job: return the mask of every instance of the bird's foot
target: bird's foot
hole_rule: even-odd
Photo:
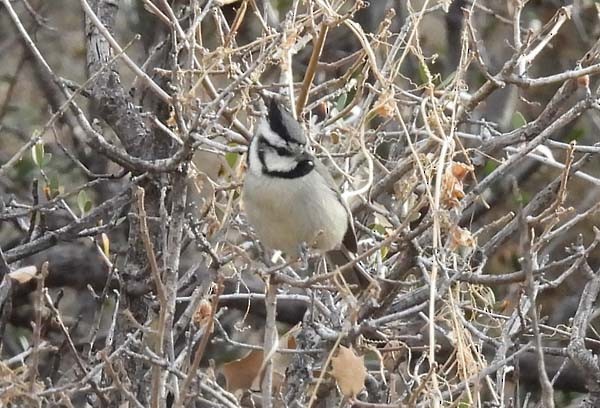
[[[309,267],[310,251],[310,250],[306,242],[302,242],[299,246],[298,252],[299,254],[300,264],[300,268],[299,266],[300,271],[307,271]]]

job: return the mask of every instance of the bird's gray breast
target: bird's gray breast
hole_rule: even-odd
[[[247,173],[243,191],[244,209],[261,242],[269,248],[282,250],[288,254],[296,254],[301,243],[305,242],[322,251],[326,251],[339,247],[342,241],[348,225],[348,215],[337,194],[317,172],[313,171],[304,177],[288,179],[261,177],[251,173]]]

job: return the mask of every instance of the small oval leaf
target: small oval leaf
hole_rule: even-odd
[[[336,103],[336,108],[338,112],[341,112],[344,108],[346,106],[347,98],[347,93],[343,92],[337,100]]]
[[[52,199],[56,197],[60,194],[60,187],[59,180],[57,175],[54,175],[50,177],[50,179],[48,185],[50,191],[50,195],[51,199]]]
[[[234,169],[237,162],[240,156],[238,153],[231,152],[227,152],[225,155],[225,158],[228,164],[231,169]]]
[[[44,163],[44,144],[42,143],[38,143],[33,146],[32,147],[32,158],[35,164],[40,168],[42,168]]]
[[[81,190],[78,195],[77,200],[77,204],[82,216],[86,214],[91,208],[92,204],[85,190]]]
[[[110,257],[110,241],[106,233],[103,233],[101,234],[102,250],[106,256],[106,257]]]

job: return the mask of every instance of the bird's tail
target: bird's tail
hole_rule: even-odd
[[[353,285],[361,290],[367,288],[373,280],[359,262],[349,265],[356,258],[349,252],[343,248],[341,249],[332,250],[326,253],[327,260],[331,266],[333,271],[337,268],[342,268],[342,275],[345,281],[349,285]]]

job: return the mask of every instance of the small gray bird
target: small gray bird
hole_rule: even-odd
[[[345,251],[357,252],[357,243],[351,214],[327,168],[312,154],[307,150],[307,139],[300,124],[293,118],[292,114],[273,100],[268,105],[268,116],[259,121],[249,147],[248,160],[248,168],[243,188],[243,201],[248,220],[255,230],[261,242],[267,247],[280,250],[290,256],[298,255],[303,243],[328,255],[331,261],[339,266],[349,259]],[[366,278],[360,275],[348,280],[364,285]]]

